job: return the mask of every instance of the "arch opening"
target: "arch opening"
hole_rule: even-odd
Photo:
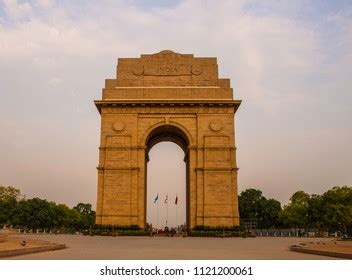
[[[185,152],[186,156],[188,151],[189,141],[187,136],[180,128],[170,125],[164,125],[158,127],[151,131],[148,137],[147,136],[146,145],[147,149],[146,150],[147,155],[148,155],[151,148],[155,145],[161,142],[166,141],[173,142],[181,147],[181,149]]]
[[[162,228],[166,226],[171,227],[185,225],[188,229],[189,225],[189,170],[188,151],[189,141],[187,136],[180,128],[170,125],[163,125],[152,130],[149,134],[146,140],[145,165],[145,223],[153,223],[153,227]],[[166,195],[168,195],[168,202],[165,204]],[[158,200],[154,203],[155,199],[158,194]],[[176,196],[177,194],[178,200],[176,205]],[[184,162],[179,162],[182,157]]]

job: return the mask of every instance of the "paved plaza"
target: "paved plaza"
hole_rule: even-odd
[[[24,239],[36,239],[45,240],[57,243],[66,243],[67,249],[17,256],[9,259],[67,259],[71,260],[76,259],[135,259],[278,259],[334,259],[329,257],[299,253],[290,251],[288,246],[305,242],[318,241],[317,238],[270,237],[254,238],[202,238],[190,237],[186,238],[176,237],[172,238],[160,237],[115,237],[68,235],[43,235],[28,234],[20,236]]]

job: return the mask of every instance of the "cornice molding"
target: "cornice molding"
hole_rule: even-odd
[[[142,107],[146,106],[159,107],[183,107],[185,106],[190,107],[194,106],[223,107],[231,107],[235,109],[235,113],[242,101],[240,100],[218,100],[220,99],[214,100],[210,99],[198,100],[155,100],[150,99],[132,100],[110,99],[105,100],[95,100],[94,102],[99,112],[101,112],[101,107],[127,107],[125,106],[132,107],[140,106]]]

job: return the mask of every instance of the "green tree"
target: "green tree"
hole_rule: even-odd
[[[67,207],[66,210],[66,216],[64,224],[64,227],[71,230],[75,230],[76,231],[80,229],[79,222],[80,224],[80,216],[79,212],[75,209],[71,209]]]
[[[79,224],[78,223],[79,229],[87,229],[95,224],[95,211],[92,210],[92,205],[88,203],[78,203],[73,209],[77,210],[80,215]]]
[[[263,206],[261,224],[261,228],[276,228],[281,227],[280,216],[281,210],[282,212],[281,204],[280,202],[274,199],[265,199],[263,202]]]
[[[347,232],[352,235],[352,187],[345,186],[341,187],[336,186],[326,192],[322,196],[322,211],[323,213],[322,222],[326,228],[327,228],[331,231],[338,231]]]
[[[17,201],[21,198],[21,195],[20,190],[19,190],[12,186],[4,187],[6,186],[0,186],[0,201],[3,200],[13,199]]]
[[[55,214],[55,218],[56,218],[54,222],[53,229],[61,229],[68,228],[68,225],[72,224],[72,222],[68,220],[70,215],[69,214],[70,208],[63,204],[58,204],[52,203],[51,206],[52,210]]]
[[[302,191],[297,191],[291,196],[289,205],[284,206],[283,210],[280,215],[280,219],[285,226],[298,228],[302,227],[306,227],[308,224],[308,207],[309,203],[310,195]]]
[[[314,194],[312,195],[311,195],[308,201],[307,216],[307,222],[306,226],[312,228],[316,231],[317,230],[319,231],[324,229],[324,225],[323,221],[324,211],[322,196]]]
[[[53,224],[53,219],[56,219],[53,216],[53,212],[48,201],[38,198],[32,198],[34,199],[22,200],[17,204],[16,210],[14,214],[14,223],[17,225],[32,229],[48,228],[52,228]]]
[[[76,230],[87,229],[95,223],[95,213],[92,209],[92,205],[87,203],[79,203],[72,209],[63,204],[57,204],[54,202],[49,202],[44,199],[36,198],[28,199],[22,198],[20,191],[12,186],[7,187],[3,186],[0,186],[0,224],[10,224],[28,229],[43,229],[54,230],[62,229],[71,231]]]
[[[17,203],[21,197],[20,191],[12,186],[4,187],[6,186],[0,186],[0,224],[12,224],[12,220],[13,212],[16,207]]]
[[[242,192],[239,196],[239,209],[241,221],[248,220],[253,220],[257,222],[257,228],[268,228],[277,227],[280,225],[279,220],[279,214],[281,211],[281,206],[280,202],[273,199],[268,199],[263,196],[261,191],[257,189],[250,188]]]

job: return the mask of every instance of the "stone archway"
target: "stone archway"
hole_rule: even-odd
[[[187,208],[187,223],[190,229],[198,225],[213,226],[234,226],[239,224],[237,193],[237,172],[234,127],[234,115],[241,102],[233,99],[233,93],[228,79],[219,79],[216,58],[196,58],[192,55],[175,53],[170,50],[150,55],[143,55],[139,58],[119,59],[116,79],[106,80],[102,98],[95,103],[101,115],[101,135],[98,172],[98,190],[96,220],[97,224],[131,225],[136,224],[144,228],[146,221],[146,162],[149,149],[159,141],[172,141],[180,145],[185,152],[187,163]]]

